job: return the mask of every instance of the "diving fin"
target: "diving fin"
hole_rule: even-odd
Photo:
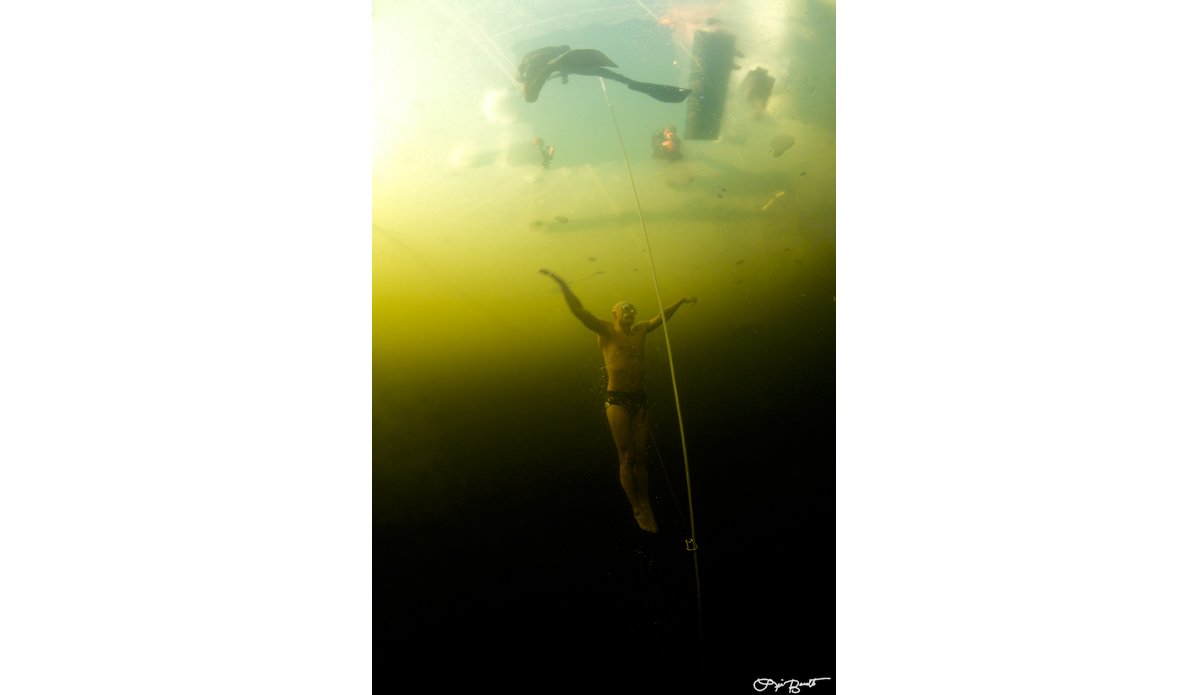
[[[663,85],[639,82],[631,80],[626,83],[629,89],[643,93],[661,102],[672,103],[679,103],[685,101],[693,90]]]
[[[632,90],[643,93],[659,101],[669,103],[681,103],[691,94],[692,90],[656,84],[639,82],[602,67],[590,67],[573,70],[579,74],[583,74],[609,78],[624,84]]]

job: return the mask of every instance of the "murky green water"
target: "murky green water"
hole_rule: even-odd
[[[601,584],[614,567],[678,587],[684,601],[650,622],[684,624],[695,607],[691,562],[674,545],[689,533],[665,485],[664,466],[686,518],[687,504],[675,409],[662,332],[647,340],[647,384],[654,430],[664,458],[650,465],[662,547],[639,540],[617,477],[617,456],[602,412],[603,364],[594,336],[570,314],[556,285],[536,271],[548,267],[570,282],[586,308],[603,318],[618,299],[633,302],[646,319],[658,311],[650,259],[621,145],[627,154],[665,304],[688,294],[699,298],[669,322],[696,497],[698,530],[714,549],[730,543],[751,510],[773,503],[760,522],[787,536],[801,517],[832,548],[835,268],[834,10],[818,1],[769,4],[730,1],[705,5],[426,4],[377,2],[374,7],[373,238],[375,509],[378,565],[395,587],[447,585],[444,576],[414,567],[461,552],[580,567],[576,581]],[[691,39],[696,29],[734,33],[743,56],[732,74],[720,140],[684,140],[680,162],[651,158],[650,135],[668,125],[686,128],[687,104],[663,104],[613,82],[587,76],[548,81],[536,103],[526,103],[512,77],[523,53],[545,45],[601,49],[630,79],[688,87]],[[745,74],[761,66],[777,81],[765,111],[756,115],[740,91]],[[571,550],[593,542],[614,548],[605,563]],[[555,148],[552,164],[543,169],[533,140],[540,137]],[[711,550],[713,577],[737,564]],[[525,533],[543,538],[539,552],[524,556]],[[795,143],[776,157],[770,143],[780,134]],[[791,504],[805,498],[804,517]]]

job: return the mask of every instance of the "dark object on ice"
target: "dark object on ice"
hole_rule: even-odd
[[[760,67],[749,72],[743,80],[741,88],[744,96],[752,108],[755,119],[758,119],[765,108],[772,93],[775,78],[770,76],[765,68]]]
[[[693,62],[690,84],[693,94],[689,97],[685,139],[715,140],[719,138],[731,71],[737,67],[734,63],[735,57],[741,55],[735,48],[736,37],[730,34],[697,30],[694,34],[692,54]]]
[[[680,141],[678,137],[674,126],[667,126],[662,130],[657,132],[651,136],[652,153],[652,157],[657,158],[665,158],[672,161],[677,161],[683,156],[680,147]]]
[[[538,149],[541,155],[543,168],[548,168],[548,166],[553,157],[554,147],[550,146],[541,138],[535,138],[533,143]]]
[[[535,227],[539,227],[543,226],[543,222],[540,220],[536,220],[531,224]]]
[[[573,284],[576,282],[581,282],[597,275],[605,274],[605,271],[601,270],[594,273],[590,275],[580,279],[568,282],[567,284]],[[594,260],[593,258],[589,260]]]
[[[594,257],[590,257],[587,259],[591,262],[595,262],[597,259]]]
[[[744,260],[740,260],[736,262],[736,265],[740,265],[744,263]]]
[[[606,77],[626,85],[631,89],[648,95],[657,100],[668,103],[680,103],[687,98],[692,90],[635,81],[607,69],[607,67],[620,67],[600,51],[593,49],[570,49],[568,45],[537,49],[526,54],[518,69],[518,79],[524,86],[526,102],[535,102],[546,81],[553,76],[561,76],[564,84],[568,82],[568,75],[573,74]]]
[[[558,216],[554,216],[554,219],[560,223],[566,223],[569,221],[567,217],[559,215]]]
[[[783,134],[774,137],[770,144],[774,156],[778,157],[781,155],[795,143],[795,138],[789,135]]]

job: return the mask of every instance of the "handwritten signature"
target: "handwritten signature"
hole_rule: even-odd
[[[785,685],[789,685],[788,693],[799,693],[801,687],[813,687],[817,681],[828,680],[832,678],[814,678],[810,679],[806,682],[799,681],[795,679],[788,680],[781,683],[777,683],[770,679],[763,678],[755,681],[754,686],[756,691],[761,692],[773,684],[776,691]]]

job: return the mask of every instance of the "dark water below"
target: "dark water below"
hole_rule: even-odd
[[[403,405],[376,364],[374,581],[375,681],[384,687],[444,677],[445,686],[472,690],[512,683],[541,692],[571,692],[593,681],[641,692],[754,692],[753,681],[834,677],[835,312],[832,251],[784,297],[823,297],[825,301],[783,302],[777,322],[731,327],[688,355],[690,379],[681,383],[695,510],[704,631],[700,639],[693,555],[686,550],[687,491],[666,359],[648,364],[651,422],[665,464],[651,451],[649,470],[659,534],[640,532],[618,480],[616,451],[600,408],[595,366],[549,371],[541,381],[510,377],[473,385],[469,394],[438,393],[437,403],[422,410]],[[411,447],[411,417],[437,432],[436,456]],[[424,460],[427,471],[400,484],[380,471]],[[820,682],[810,692],[834,693],[836,680]],[[664,464],[681,511],[677,511],[664,475]],[[581,342],[596,352],[593,339],[581,329]]]

